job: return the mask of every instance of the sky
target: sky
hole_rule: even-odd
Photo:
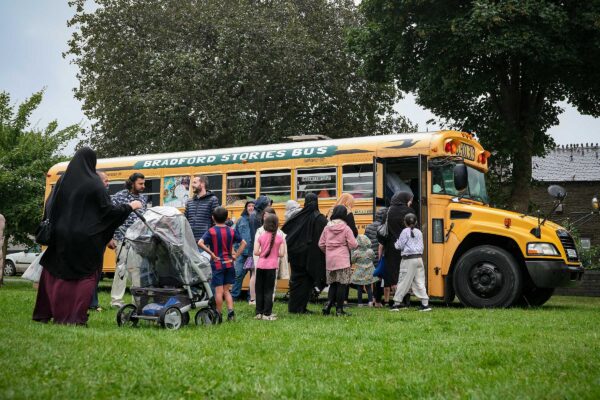
[[[89,122],[81,110],[81,103],[74,98],[73,89],[78,83],[76,76],[77,68],[62,57],[62,53],[67,50],[67,43],[73,31],[67,27],[67,21],[73,13],[65,0],[0,0],[0,53],[2,60],[0,64],[0,91],[7,91],[15,104],[22,102],[33,93],[45,88],[44,100],[31,119],[33,124],[42,129],[50,121],[57,119],[60,127],[78,123],[89,128]],[[587,143],[600,143],[600,119],[579,114],[570,104],[562,103],[561,107],[566,110],[560,117],[560,124],[550,129],[549,133],[558,144]],[[425,123],[436,116],[416,105],[413,96],[409,94],[396,105],[397,110],[419,126],[420,130],[435,130],[437,127]],[[73,144],[66,149],[72,151]]]

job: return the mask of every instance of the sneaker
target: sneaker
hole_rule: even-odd
[[[232,310],[228,312],[227,319],[228,322],[234,322],[235,320],[235,312],[236,311]]]
[[[374,303],[373,302],[369,302],[367,306],[370,307],[374,307]]]
[[[254,318],[254,319],[259,320],[263,319],[263,315],[261,314],[256,314]]]
[[[397,312],[401,310],[407,310],[408,308],[407,306],[401,303],[396,303],[391,307],[390,311],[395,312]]]
[[[256,301],[254,300],[250,300],[249,303],[250,306],[256,306]]]
[[[367,304],[362,303],[358,303],[357,306],[360,307],[367,307]]]
[[[120,309],[120,308],[124,306],[124,303],[111,303],[111,307],[114,308]]]
[[[278,319],[277,318],[275,315],[267,315],[269,316],[263,315],[262,318],[262,320],[270,321],[274,321]]]
[[[422,305],[420,306],[418,311],[423,312],[427,312],[432,311],[431,307],[429,305],[425,306],[426,305]]]
[[[222,324],[223,320],[222,314],[218,312],[217,313],[217,324]]]

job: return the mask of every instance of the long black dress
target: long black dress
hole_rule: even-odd
[[[47,322],[53,318],[55,323],[85,324],[87,320],[87,311],[95,285],[97,271],[102,265],[104,250],[111,238],[115,229],[123,223],[132,210],[128,204],[113,206],[101,180],[96,173],[96,154],[89,147],[78,150],[56,188],[52,199],[50,219],[53,229],[51,241],[40,261],[43,269],[33,315],[33,320]]]
[[[398,282],[401,258],[401,252],[395,249],[394,245],[403,229],[405,229],[404,218],[407,214],[416,212],[406,204],[412,199],[413,195],[407,192],[400,192],[395,194],[392,198],[390,206],[388,210],[387,218],[388,230],[388,239],[384,246],[385,265],[384,282],[384,287],[388,287],[395,286]]]
[[[319,212],[318,203],[318,197],[311,193],[306,196],[303,209],[286,222],[282,228],[286,235],[286,241],[288,249],[288,258],[291,265],[291,273],[290,277],[288,311],[292,313],[305,313],[313,287],[323,288],[326,284],[325,256],[318,246],[319,239],[327,223],[327,219]]]

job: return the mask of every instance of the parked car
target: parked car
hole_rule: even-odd
[[[41,251],[39,246],[34,246],[24,251],[10,254],[7,255],[4,267],[4,276],[12,276],[18,273],[23,273],[40,253]]]

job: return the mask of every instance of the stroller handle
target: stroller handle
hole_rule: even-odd
[[[139,219],[143,221],[145,224],[146,222],[146,220],[142,213],[139,210],[135,209],[137,210],[133,210],[133,211]]]

